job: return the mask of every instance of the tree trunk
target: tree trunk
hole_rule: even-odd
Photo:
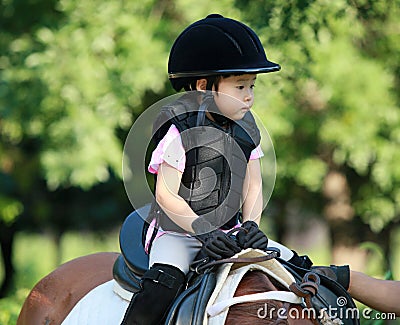
[[[367,264],[368,252],[365,250],[360,248],[361,236],[362,230],[359,229],[357,234],[353,237],[354,233],[353,230],[358,228],[353,223],[349,222],[338,223],[330,224],[331,235],[332,251],[332,263],[338,265],[344,265],[348,264],[352,270],[360,271],[365,273]]]
[[[337,171],[330,171],[326,177],[324,182],[323,193],[327,201],[324,210],[324,215],[330,228],[330,232],[332,252],[332,263],[339,265],[345,264],[349,264],[352,270],[364,271],[366,266],[366,252],[359,248],[359,243],[361,242],[366,225],[361,222],[358,218],[355,218],[355,214],[351,204],[351,196],[350,189],[347,178],[344,174]]]
[[[5,297],[12,287],[14,276],[15,270],[12,262],[13,244],[15,236],[15,231],[14,227],[8,227],[3,224],[0,224],[0,240],[1,252],[3,261],[4,269],[4,278],[1,285],[0,290],[0,298]]]
[[[55,231],[52,236],[54,244],[55,244],[56,252],[56,266],[57,266],[61,265],[63,257],[62,250],[61,239],[62,241],[62,232],[56,231]]]

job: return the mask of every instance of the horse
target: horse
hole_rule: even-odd
[[[95,289],[100,286],[113,281],[112,269],[119,253],[103,252],[76,258],[62,265],[39,281],[30,292],[23,305],[16,325],[37,325],[42,324],[49,325],[62,324],[76,305],[86,296]],[[284,302],[271,300],[260,300],[256,301],[233,305],[229,309],[225,324],[229,325],[238,324],[266,324],[266,317],[260,316],[260,308],[264,310],[266,306],[275,312],[274,317],[276,322],[276,312],[283,308],[293,308],[300,310],[300,305],[285,306]],[[236,290],[234,297],[269,291],[279,291],[278,286],[264,273],[260,271],[253,271],[245,275]],[[287,323],[292,324],[314,324],[309,318],[301,319],[294,319],[288,316],[293,315],[300,315],[300,312],[288,312]],[[128,301],[121,300],[122,310],[128,306]],[[120,314],[120,319],[116,319],[114,324],[118,324],[122,320],[123,314]],[[104,304],[109,305],[105,300]]]
[[[50,325],[61,324],[74,307],[84,296],[97,287],[113,279],[113,275],[112,271],[113,265],[119,254],[110,252],[103,252],[76,258],[62,265],[40,280],[33,288],[28,295],[23,305],[18,318],[17,325],[40,324]]]
[[[213,265],[203,265],[203,272],[193,271],[188,282],[187,288],[176,300],[165,321],[165,325],[186,324],[198,325],[243,324],[317,324],[317,315],[301,312],[315,307],[319,312],[336,303],[337,297],[345,294],[345,290],[321,274],[321,279],[305,270],[300,270],[272,254],[248,249],[232,259],[224,261],[215,261]],[[148,257],[144,251],[141,239],[141,232],[144,220],[138,216],[138,212],[133,212],[125,221],[120,230],[120,243],[121,253],[105,252],[79,257],[62,265],[39,281],[30,292],[23,305],[17,321],[17,325],[92,324],[120,324],[132,295],[140,289],[140,277],[148,268]],[[338,324],[335,318],[324,314],[324,324]],[[358,320],[344,319],[342,323],[346,325],[358,325]],[[346,306],[338,305],[342,308],[356,307],[350,296]]]

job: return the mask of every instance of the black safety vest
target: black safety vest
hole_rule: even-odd
[[[186,156],[186,162],[178,194],[185,200],[196,214],[207,219],[215,228],[229,229],[237,224],[240,212],[243,183],[250,154],[260,144],[260,133],[256,125],[254,118],[251,113],[247,112],[242,120],[234,121],[226,119],[227,123],[223,126],[205,117],[203,125],[196,127],[199,104],[197,100],[197,95],[185,94],[170,105],[164,106],[154,124],[153,131],[153,139],[156,146],[165,135],[172,123],[176,126],[180,133]],[[156,217],[158,225],[164,230],[183,231],[180,227],[175,224],[155,202],[151,210],[150,218]]]

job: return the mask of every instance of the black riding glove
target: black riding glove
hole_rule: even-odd
[[[203,247],[201,248],[200,255],[205,255],[215,260],[232,257],[232,256],[241,251],[241,249],[238,245],[235,238],[230,236],[226,234],[222,231],[218,229],[209,231],[212,225],[202,218],[198,218],[192,223],[192,227],[196,234],[194,235],[197,239],[203,243]],[[204,233],[204,230],[206,230],[209,232]]]
[[[239,246],[244,249],[249,248],[259,249],[264,250],[268,247],[268,239],[266,235],[260,230],[257,224],[253,221],[247,221],[242,224],[243,229],[238,232],[236,236]]]
[[[215,260],[232,257],[232,256],[241,251],[241,249],[238,245],[234,237],[229,236],[220,230],[215,230],[209,233],[198,235],[195,237],[200,240],[203,244],[201,251],[211,258]]]

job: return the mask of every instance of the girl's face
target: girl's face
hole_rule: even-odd
[[[256,74],[243,74],[245,75],[231,76],[227,78],[221,78],[220,82],[218,86],[218,91],[213,98],[221,113],[232,120],[239,120],[243,118],[246,113],[251,109],[254,101],[254,90],[256,78]]]

